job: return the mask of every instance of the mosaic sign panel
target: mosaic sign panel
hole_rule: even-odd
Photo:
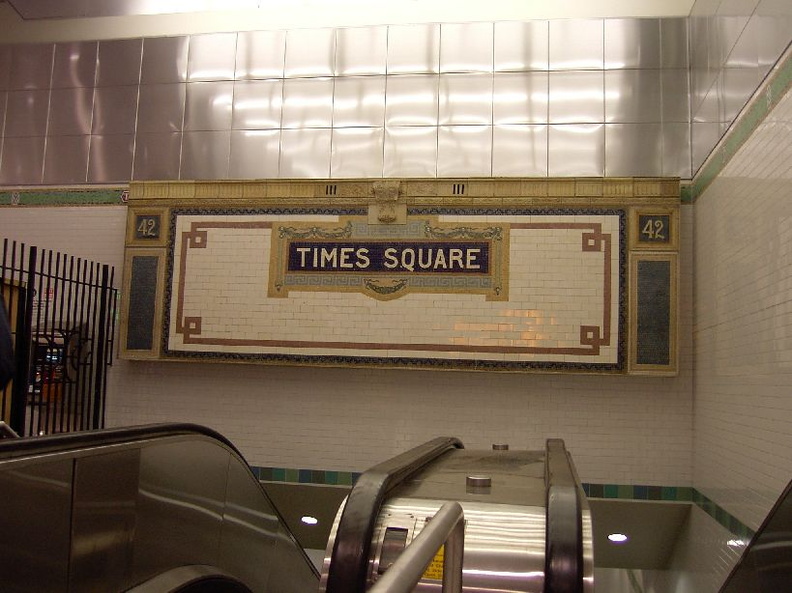
[[[411,208],[404,224],[372,224],[365,211],[337,209],[309,210],[271,208],[258,210],[172,210],[164,355],[289,363],[350,364],[516,370],[620,370],[624,369],[625,215],[624,210],[558,209],[471,209]]]

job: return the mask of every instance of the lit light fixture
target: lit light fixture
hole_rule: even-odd
[[[742,547],[746,546],[746,542],[744,540],[740,539],[732,539],[727,542],[727,546],[734,547]]]
[[[315,517],[307,515],[301,517],[301,522],[307,525],[314,525],[318,524],[318,519]]]
[[[610,541],[614,543],[619,544],[626,543],[629,539],[627,535],[620,533],[612,533],[607,536]]]

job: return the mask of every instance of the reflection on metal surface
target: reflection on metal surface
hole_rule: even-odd
[[[550,537],[546,483],[557,489],[558,476],[568,476],[568,481],[559,485],[576,494],[577,503],[571,506],[554,504],[553,516],[560,526],[553,533],[566,533],[567,520],[577,521],[577,540],[563,545],[571,544],[579,550],[579,561],[555,574],[557,583],[578,579],[576,591],[591,593],[593,580],[593,561],[591,516],[564,448],[562,459],[553,449],[554,468],[549,477],[545,477],[546,460],[551,458],[550,452],[498,450],[480,451],[451,448],[403,478],[385,493],[373,527],[367,577],[368,584],[376,583],[382,574],[389,575],[388,567],[422,532],[428,522],[447,501],[458,501],[464,512],[465,523],[462,590],[468,592],[527,592],[542,593],[546,590],[546,547],[561,546],[561,540],[548,543]],[[334,585],[328,577],[332,571],[332,562],[338,550],[354,544],[339,534],[338,524],[355,516],[354,511],[366,497],[373,495],[369,482],[383,471],[376,467],[363,475],[338,514],[329,538],[320,589],[335,592]],[[441,573],[430,567],[415,588],[416,592],[439,591]],[[579,513],[566,513],[580,504]],[[481,486],[488,478],[490,487]],[[470,488],[471,477],[477,487]],[[552,557],[562,560],[557,553]]]
[[[100,592],[125,590],[182,566],[216,566],[216,573],[242,583],[255,592],[304,592],[316,588],[317,576],[313,567],[281,521],[255,477],[233,448],[217,437],[173,431],[169,434],[144,433],[111,441],[115,432],[77,433],[42,439],[13,439],[0,445],[0,488],[3,492],[3,505],[0,509],[0,568],[4,590],[57,593],[69,591]],[[36,454],[37,446],[50,447]]]

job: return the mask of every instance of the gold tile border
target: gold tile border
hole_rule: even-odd
[[[409,205],[500,206],[550,206],[562,204],[566,206],[621,206],[635,204],[636,200],[648,204],[678,205],[680,201],[680,180],[675,178],[477,178],[423,179],[395,178],[386,181],[398,183],[401,198]],[[371,204],[374,199],[373,185],[383,179],[282,179],[262,181],[156,181],[131,183],[129,201],[131,206],[241,207],[292,204],[300,206],[347,206]]]

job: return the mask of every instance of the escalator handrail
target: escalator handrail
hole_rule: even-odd
[[[57,453],[146,440],[157,438],[201,435],[220,442],[231,450],[244,461],[244,457],[231,441],[219,433],[207,427],[189,423],[164,423],[156,424],[73,432],[4,440],[0,441],[0,461],[23,457]]]
[[[374,528],[385,495],[404,480],[450,449],[461,449],[465,447],[459,439],[452,437],[438,437],[373,467],[361,475],[350,492],[339,521],[328,571],[326,593],[364,593],[366,586],[369,557]]]
[[[545,473],[546,497],[545,577],[544,593],[583,593],[583,563],[582,502],[578,480],[563,440],[559,439],[547,439]]]

